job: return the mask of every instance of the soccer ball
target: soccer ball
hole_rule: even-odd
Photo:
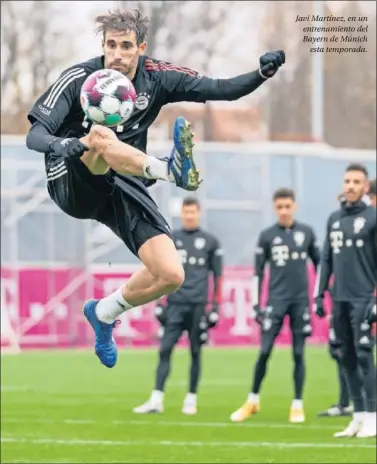
[[[110,127],[121,125],[131,117],[133,111],[136,98],[136,92],[132,83],[125,75],[115,70],[104,69],[95,72],[88,76],[82,86],[80,98],[82,108],[87,117],[94,123]]]

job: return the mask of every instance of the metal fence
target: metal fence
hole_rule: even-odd
[[[123,285],[139,262],[113,233],[105,227],[92,221],[80,221],[63,214],[48,197],[44,169],[43,155],[28,150],[20,137],[2,137],[1,150],[1,294],[2,320],[8,321],[15,331],[15,337],[22,346],[87,346],[93,336],[78,310],[85,299],[103,297]],[[375,152],[348,150],[335,150],[328,146],[284,143],[260,143],[256,144],[197,144],[198,164],[205,180],[197,194],[202,206],[204,227],[220,237],[225,253],[224,301],[222,307],[222,324],[212,336],[212,344],[257,343],[259,333],[251,317],[250,283],[254,248],[260,230],[274,221],[271,197],[276,188],[286,186],[294,188],[298,198],[298,218],[313,225],[321,241],[327,215],[335,208],[344,168],[352,160],[364,161],[371,173],[376,171]],[[156,322],[153,316],[153,304],[148,304],[121,315],[122,323],[116,334],[118,341],[135,345],[155,343]],[[180,204],[185,192],[166,182],[160,182],[150,190],[172,227],[179,227]],[[171,142],[150,143],[149,153],[164,157],[171,150]],[[327,328],[317,320],[312,341],[321,342],[327,339]],[[283,343],[289,339],[287,329],[280,335]],[[6,329],[5,339],[12,332]]]
[[[280,186],[292,187],[296,192],[298,204],[298,218],[312,225],[322,241],[326,216],[336,207],[336,196],[340,191],[343,172],[348,162],[357,161],[364,162],[371,173],[376,172],[376,152],[365,150],[335,149],[326,145],[285,143],[273,143],[221,144],[213,143],[199,143],[196,148],[200,170],[205,180],[197,194],[203,209],[203,227],[213,231],[220,239],[224,247],[226,265],[250,265],[258,233],[274,220],[271,198],[273,191]],[[104,226],[93,221],[81,221],[68,217],[48,198],[44,170],[43,155],[31,151],[26,148],[23,137],[3,136],[1,142],[1,252],[3,265],[11,266],[23,264],[89,267],[96,264],[135,264],[139,261],[125,248],[121,241]],[[151,193],[173,229],[179,226],[180,202],[186,193],[172,185],[162,181],[151,188]],[[148,153],[164,157],[170,151],[171,142],[150,144]]]

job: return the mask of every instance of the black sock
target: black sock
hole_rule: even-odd
[[[201,368],[201,359],[200,352],[193,354],[192,352],[191,360],[190,375],[190,379],[189,392],[195,394],[197,391]]]
[[[164,391],[165,383],[170,371],[170,359],[171,351],[163,350],[165,351],[160,352],[160,359],[156,373],[156,375],[155,390],[162,391]]]
[[[347,356],[343,359],[342,359],[345,370],[350,394],[353,402],[354,408],[354,412],[363,412],[366,410],[365,403],[365,399],[363,395],[363,387],[361,379],[357,361],[354,356]]]
[[[366,412],[376,412],[376,368],[374,364],[374,359],[373,352],[365,350],[358,353],[358,358],[361,369],[363,384],[366,396]]]
[[[257,394],[259,393],[261,385],[266,373],[267,367],[267,363],[269,356],[269,354],[261,353],[260,354],[257,361],[255,365],[254,374],[254,378],[252,386],[252,393]]]
[[[293,350],[294,370],[294,379],[295,399],[301,400],[303,395],[303,390],[305,379],[305,375],[306,371],[305,367],[304,350],[305,346],[306,338],[303,334],[297,333],[293,333],[293,342],[292,346]]]
[[[295,399],[302,399],[303,389],[305,378],[305,364],[303,356],[302,355],[300,356],[295,356],[294,363],[294,379],[295,395]]]
[[[336,359],[338,373],[339,391],[339,400],[338,404],[343,407],[349,407],[350,400],[349,395],[349,391],[346,374],[344,366],[343,367],[339,360],[340,359]]]

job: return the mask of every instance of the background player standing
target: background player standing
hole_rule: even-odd
[[[355,163],[348,166],[344,176],[343,189],[344,201],[339,209],[333,212],[328,219],[325,240],[321,260],[321,270],[317,280],[315,306],[315,312],[320,317],[326,317],[323,302],[325,292],[328,288],[330,276],[334,275],[334,282],[331,292],[333,302],[332,313],[333,328],[339,344],[340,358],[346,372],[354,409],[353,419],[345,430],[334,435],[336,437],[347,437],[356,436],[360,438],[376,436],[376,373],[373,352],[374,342],[371,327],[376,318],[375,309],[376,265],[377,254],[376,239],[376,211],[374,207],[366,204],[363,198],[369,190],[368,173],[363,165]]]
[[[178,291],[168,296],[166,305],[159,304],[156,309],[156,315],[163,328],[163,332],[159,354],[159,362],[156,373],[155,387],[148,401],[132,410],[136,413],[162,412],[164,401],[164,387],[170,371],[170,363],[172,351],[184,330],[188,332],[191,356],[191,363],[189,385],[189,391],[184,400],[182,413],[192,415],[197,413],[197,391],[200,374],[201,362],[201,346],[207,342],[207,329],[215,327],[218,321],[218,306],[221,301],[221,283],[223,260],[223,252],[217,239],[211,234],[200,228],[200,206],[198,200],[192,197],[184,198],[181,212],[182,228],[172,232],[173,239],[180,255],[185,272],[185,281]],[[209,277],[212,273],[214,279],[213,300],[210,311],[206,313],[206,307],[208,303]]]
[[[332,316],[328,314],[329,328],[329,353],[331,358],[336,362],[339,393],[338,402],[327,409],[318,413],[318,417],[327,417],[348,416],[352,416],[353,409],[350,405],[350,397],[348,384],[345,369],[340,357],[340,346],[335,334],[332,324]],[[342,204],[345,200],[343,194],[339,194],[336,199]]]
[[[255,366],[254,378],[251,389],[246,402],[231,415],[231,420],[235,422],[243,421],[260,410],[260,401],[259,394],[262,382],[265,376],[268,362],[276,339],[280,332],[285,316],[289,314],[292,337],[292,343],[294,363],[294,398],[290,411],[290,422],[298,423],[305,421],[302,396],[305,377],[304,348],[306,338],[311,335],[312,330],[309,309],[307,267],[308,257],[317,269],[319,262],[319,252],[314,231],[310,226],[296,221],[294,217],[296,206],[294,193],[291,189],[281,188],[275,192],[273,198],[275,211],[278,219],[277,223],[261,232],[258,242],[255,259],[255,273],[252,292],[255,319],[261,326],[261,346],[259,356]],[[270,267],[269,295],[267,307],[262,311],[260,298],[265,266],[268,262]]]
[[[144,264],[143,268],[134,274],[128,282],[112,294],[98,301],[92,300],[85,305],[84,312],[96,335],[95,351],[101,362],[109,368],[117,363],[117,350],[113,336],[114,320],[125,311],[177,290],[183,281],[184,273],[166,223],[140,177],[146,178],[145,183],[149,186],[158,179],[168,181],[188,190],[196,190],[201,182],[193,160],[192,149],[192,136],[189,124],[182,118],[178,118],[174,131],[175,146],[169,158],[161,159],[146,155],[147,131],[165,104],[187,101],[204,103],[209,100],[236,100],[251,93],[275,74],[285,61],[284,51],[269,52],[261,57],[259,69],[228,79],[212,79],[186,68],[145,56],[148,19],[138,9],[123,12],[118,11],[97,17],[98,32],[102,34],[103,54],[65,70],[53,85],[36,101],[28,116],[32,126],[27,137],[27,148],[44,153],[49,194],[53,200],[66,214],[79,219],[93,219],[108,226]],[[114,131],[100,126],[92,126],[80,107],[80,89],[88,75],[103,68],[119,70],[132,81],[138,96],[142,97],[141,104],[137,98],[132,117]]]

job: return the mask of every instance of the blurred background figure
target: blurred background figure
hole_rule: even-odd
[[[258,240],[255,257],[255,273],[252,292],[253,298],[253,308],[255,320],[261,327],[261,345],[259,355],[255,367],[253,382],[246,403],[231,415],[231,420],[235,422],[243,421],[260,410],[260,391],[267,369],[267,365],[277,338],[282,328],[284,320],[289,315],[290,330],[292,335],[292,349],[294,364],[294,394],[289,417],[290,423],[301,423],[305,421],[305,417],[303,401],[303,392],[305,381],[305,360],[304,355],[306,339],[312,334],[311,318],[309,308],[309,291],[307,273],[307,263],[309,258],[316,269],[319,265],[319,252],[317,239],[312,227],[300,222],[295,219],[296,204],[295,194],[292,189],[280,188],[273,195],[274,208],[277,218],[277,222],[268,228],[262,230]],[[269,265],[269,296],[266,307],[262,308],[261,291],[267,265]]]
[[[350,437],[367,438],[376,436],[376,372],[374,356],[375,339],[372,333],[372,323],[376,322],[375,280],[376,272],[376,212],[367,195],[369,188],[368,171],[362,163],[350,163],[345,170],[343,185],[343,194],[344,200],[339,208],[330,215],[326,224],[326,235],[321,258],[321,271],[317,278],[314,311],[319,318],[325,318],[324,296],[329,287],[330,276],[334,275],[334,283],[331,290],[331,296],[333,301],[332,316],[332,324],[338,344],[339,359],[345,370],[354,408],[353,419],[344,430],[335,434],[335,438]]]
[[[200,206],[198,200],[193,197],[187,197],[183,200],[181,216],[182,228],[173,231],[173,239],[180,255],[185,272],[185,280],[180,289],[166,298],[166,304],[162,300],[156,308],[156,316],[161,325],[161,341],[159,353],[159,362],[156,373],[155,386],[148,401],[132,410],[136,413],[141,414],[157,412],[163,412],[165,384],[170,372],[171,354],[183,332],[187,331],[190,345],[191,363],[189,378],[189,390],[183,402],[182,413],[194,416],[197,412],[197,392],[201,369],[201,347],[208,342],[208,329],[215,328],[219,320],[218,309],[221,299],[221,282],[223,269],[223,251],[217,238],[200,227]],[[213,278],[213,296],[212,301],[208,302],[210,278]],[[210,307],[207,312],[208,303]]]

